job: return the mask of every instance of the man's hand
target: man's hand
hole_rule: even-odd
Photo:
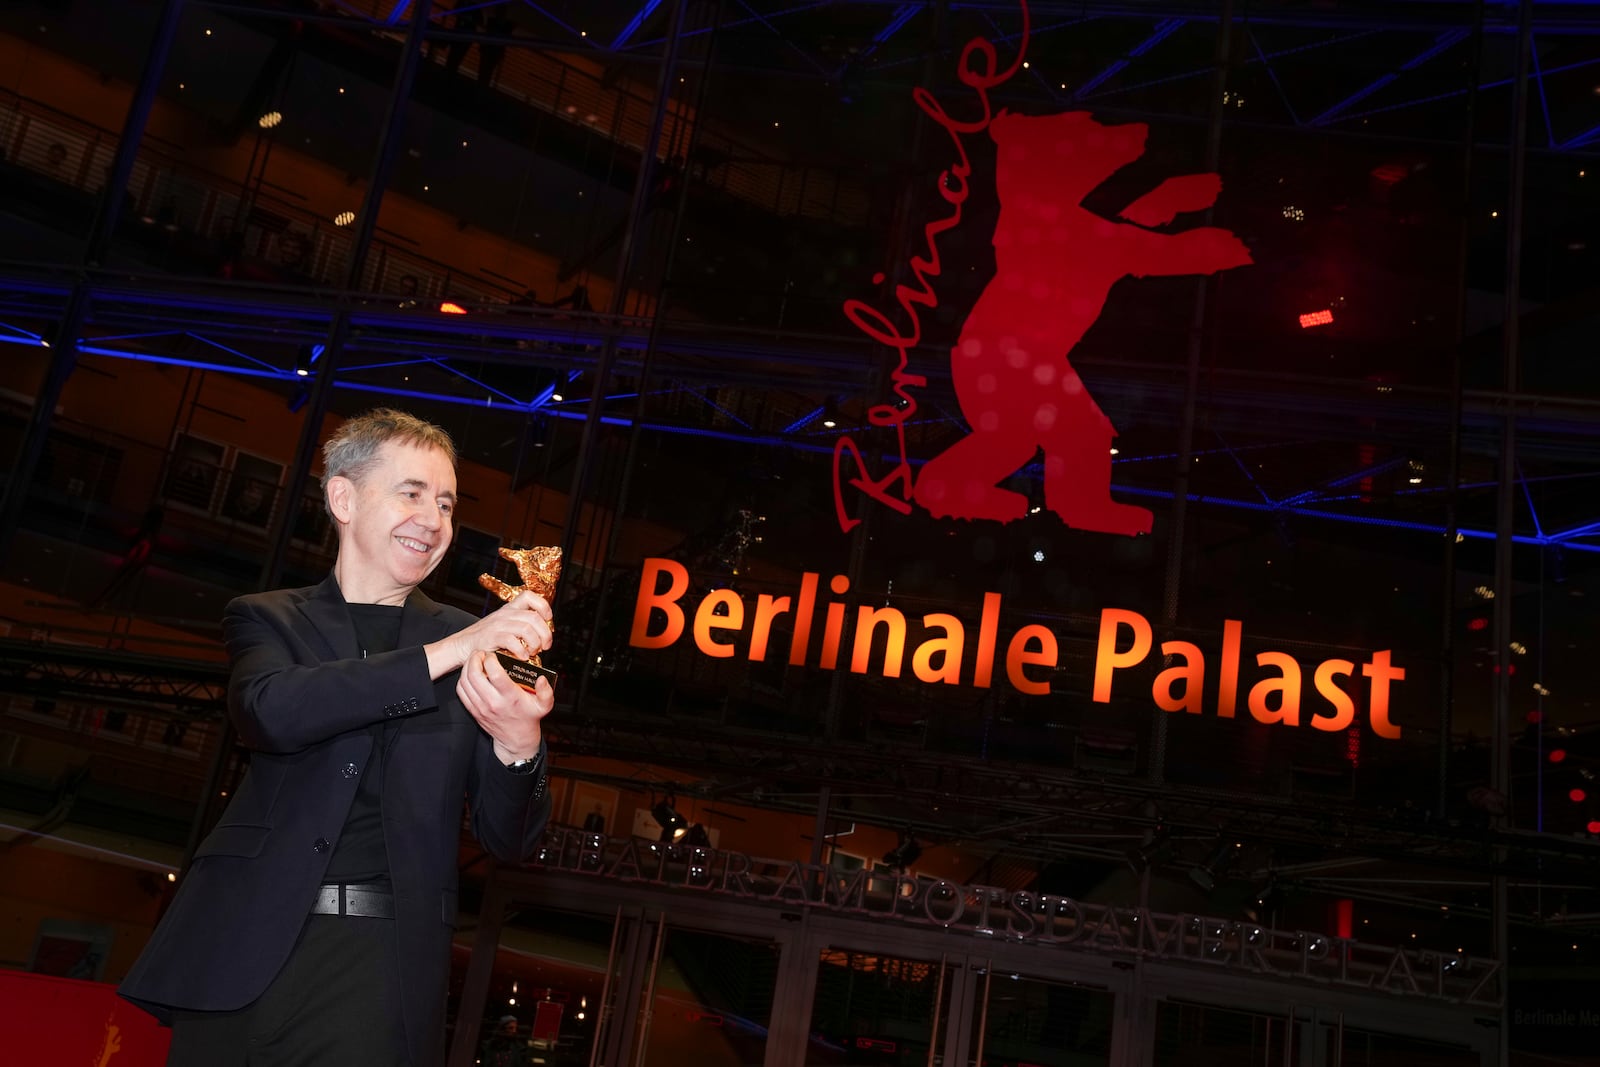
[[[542,738],[541,721],[554,705],[554,691],[547,679],[539,676],[532,694],[513,682],[492,653],[475,650],[462,668],[456,690],[466,709],[493,740],[496,756],[505,764],[532,758],[538,753]]]
[[[552,640],[550,605],[545,598],[531,592],[523,592],[493,612],[449,637],[424,646],[431,678],[436,680],[458,668],[465,668],[474,652],[502,649],[526,659],[548,649]]]

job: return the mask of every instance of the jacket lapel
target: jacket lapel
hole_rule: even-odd
[[[408,597],[402,615],[398,647],[407,648],[425,644],[445,635],[449,627],[441,618],[442,608],[420,591],[414,589]]]
[[[327,643],[337,660],[359,658],[360,651],[356,633],[343,596],[334,577],[330,574],[299,607],[300,611]]]

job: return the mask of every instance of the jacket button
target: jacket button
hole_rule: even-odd
[[[329,847],[329,843],[323,838],[319,837],[313,844],[313,848],[315,852],[322,853],[327,851]]]
[[[356,777],[358,773],[358,768],[356,764],[352,763],[347,763],[341,770],[342,777],[349,779]]]

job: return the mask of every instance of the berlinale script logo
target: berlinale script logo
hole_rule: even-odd
[[[952,117],[932,94],[919,87],[913,92],[918,108],[949,134],[958,160],[940,175],[938,193],[953,211],[923,227],[927,251],[908,260],[917,286],[896,285],[895,299],[910,323],[905,332],[884,313],[857,299],[845,302],[843,312],[861,332],[899,353],[891,376],[894,400],[868,409],[869,424],[895,430],[899,463],[874,479],[855,440],[841,436],[834,449],[833,484],[837,518],[845,533],[861,522],[847,507],[845,485],[906,515],[916,503],[936,517],[1009,522],[1025,516],[1028,499],[997,484],[1044,452],[1044,505],[1073,528],[1131,536],[1151,530],[1150,511],[1110,498],[1113,428],[1066,357],[1102,313],[1113,284],[1128,276],[1208,274],[1253,262],[1243,242],[1225,228],[1201,227],[1178,232],[1159,231],[1180,214],[1212,206],[1222,186],[1215,173],[1173,177],[1119,211],[1117,222],[1088,210],[1081,202],[1110,176],[1142,156],[1148,129],[1142,124],[1103,126],[1082,110],[1034,117],[993,111],[987,94],[1018,71],[1027,47],[1028,11],[1023,2],[1022,48],[1008,68],[998,72],[995,47],[983,37],[968,41],[961,54],[957,78],[977,94],[978,114],[968,121]],[[926,386],[927,377],[907,372],[910,351],[921,342],[920,309],[939,305],[929,279],[942,273],[937,237],[960,224],[972,169],[962,138],[986,131],[996,144],[996,187],[1001,209],[993,237],[997,269],[964,322],[951,356],[951,379],[969,432],[926,463],[915,478],[907,456],[904,427],[918,408],[911,389]]]

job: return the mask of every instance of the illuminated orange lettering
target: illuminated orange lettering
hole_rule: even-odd
[[[1115,670],[1131,666],[1143,660],[1150,650],[1153,638],[1149,622],[1140,613],[1128,610],[1103,608],[1099,630],[1092,700],[1105,704],[1111,700],[1112,675]],[[1117,653],[1118,628],[1127,625],[1133,632],[1133,643],[1126,652]]]
[[[1242,623],[1237,620],[1225,620],[1219,677],[1218,717],[1231,719],[1235,714],[1242,629]]]
[[[805,572],[802,576],[801,586],[795,619],[795,626],[788,663],[797,666],[803,664],[808,650],[810,633],[813,617],[815,599],[819,576],[816,572]]]
[[[900,611],[891,607],[876,609],[868,605],[862,605],[858,612],[851,668],[851,672],[861,674],[867,673],[875,625],[882,621],[887,627],[887,634],[883,672],[886,677],[900,677],[906,633],[905,619]]]
[[[1277,667],[1282,673],[1280,677],[1265,679],[1255,685],[1248,694],[1248,709],[1257,721],[1268,724],[1282,722],[1292,726],[1298,726],[1302,674],[1298,662],[1288,654],[1277,652],[1262,652],[1256,657],[1257,665]],[[1281,698],[1277,709],[1269,708],[1268,699],[1273,693],[1279,693]]]
[[[1371,692],[1369,706],[1369,718],[1371,727],[1377,735],[1386,739],[1400,739],[1402,729],[1389,721],[1389,682],[1394,681],[1404,681],[1405,669],[1391,666],[1391,649],[1375,652],[1370,662],[1362,665],[1362,674],[1371,679]]]
[[[750,660],[758,662],[764,661],[769,643],[770,626],[774,618],[789,611],[791,602],[789,597],[774,598],[767,594],[761,594],[758,598],[754,617],[749,656]]]
[[[1161,649],[1163,656],[1182,656],[1184,661],[1182,665],[1167,668],[1158,674],[1152,686],[1152,697],[1159,708],[1169,712],[1181,710],[1191,714],[1200,714],[1204,676],[1204,657],[1200,649],[1190,642],[1178,641],[1162,642]],[[1172,692],[1173,684],[1180,681],[1184,683],[1183,697],[1175,697]]]
[[[721,644],[713,641],[711,633],[712,629],[725,629],[738,630],[743,626],[744,606],[738,594],[731,589],[719,589],[713,591],[704,598],[696,612],[694,622],[694,640],[697,647],[706,655],[718,658],[728,658],[734,655],[734,647],[730,644]],[[725,612],[719,612],[718,608],[726,608]]]
[[[923,616],[922,623],[925,628],[941,627],[945,637],[927,639],[919,644],[913,655],[913,671],[919,680],[930,683],[937,682],[954,685],[960,682],[959,675],[964,648],[964,627],[958,618],[950,614],[934,613]],[[932,662],[935,655],[940,656],[940,665],[936,668]]]
[[[1001,600],[1000,593],[986,592],[982,608],[973,684],[978,687],[989,687],[991,682]]]
[[[831,670],[836,668],[843,625],[844,613],[844,604],[836,602],[828,605],[826,613],[823,644],[819,666]],[[835,575],[830,581],[830,589],[836,595],[841,595],[849,590],[849,579],[843,575]]]
[[[676,603],[687,590],[689,582],[687,569],[676,561],[651,557],[644,561],[629,640],[631,646],[641,648],[663,648],[671,645],[681,636],[685,623],[684,611]],[[667,623],[660,635],[650,636],[649,630],[652,609],[659,609],[666,615]],[[664,573],[669,576],[668,588],[663,592],[655,592],[659,582],[659,576]]]
[[[1028,665],[1041,665],[1051,669],[1057,665],[1058,647],[1054,633],[1046,627],[1039,625],[1026,625],[1019,629],[1009,643],[1006,662],[1007,677],[1013,686],[1021,692],[1034,695],[1044,695],[1050,692],[1049,680],[1033,682],[1025,675],[1023,668]],[[1039,647],[1037,651],[1030,651],[1027,645],[1036,641]]]
[[[1353,701],[1333,679],[1337,676],[1350,677],[1355,665],[1351,661],[1339,659],[1330,659],[1319,665],[1314,672],[1314,685],[1318,693],[1331,703],[1337,713],[1332,716],[1313,715],[1310,723],[1315,729],[1332,732],[1346,729],[1353,722],[1355,710]]]

